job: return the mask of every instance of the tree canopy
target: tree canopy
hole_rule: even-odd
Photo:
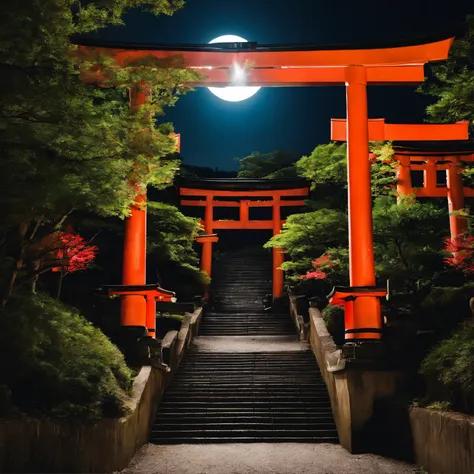
[[[297,154],[285,152],[281,150],[277,150],[269,153],[263,154],[258,152],[254,152],[250,155],[239,160],[239,165],[238,178],[261,178],[274,179],[287,177],[289,178],[298,176],[294,165],[299,157]]]
[[[474,14],[467,18],[465,35],[453,43],[448,60],[430,65],[432,76],[428,78],[419,90],[424,93],[436,98],[436,102],[427,107],[428,121],[437,123],[451,123],[462,120],[469,120],[471,133],[474,129]]]
[[[155,122],[168,107],[174,105],[179,95],[189,90],[181,84],[196,78],[196,73],[185,69],[179,57],[167,62],[147,59],[129,68],[114,68],[111,58],[93,58],[106,74],[107,80],[103,87],[83,83],[81,72],[91,67],[92,62],[78,54],[71,37],[91,32],[110,24],[120,24],[124,13],[137,6],[159,14],[171,14],[184,3],[180,0],[105,0],[101,1],[55,0],[42,1],[18,0],[5,9],[0,38],[0,204],[3,210],[0,223],[2,274],[25,271],[34,243],[45,235],[59,229],[71,212],[77,210],[108,216],[126,216],[135,197],[143,188],[129,185],[131,181],[162,188],[171,183],[179,164],[169,157],[175,152],[172,124]],[[130,86],[145,82],[153,83],[152,101],[138,111],[130,110],[127,94]]]

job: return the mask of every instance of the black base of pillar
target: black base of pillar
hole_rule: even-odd
[[[385,344],[380,341],[359,341],[355,342],[351,341],[352,342],[346,342],[342,348],[342,354],[348,364],[355,365],[365,365],[378,367],[385,365],[385,362],[387,353]]]

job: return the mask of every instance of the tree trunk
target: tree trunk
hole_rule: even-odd
[[[56,299],[60,300],[60,296],[62,288],[62,282],[65,275],[62,270],[59,274],[59,278],[57,292]]]
[[[18,275],[23,265],[23,258],[21,257],[17,260],[15,268],[12,273],[8,287],[6,293],[3,298],[2,303],[2,309],[4,309],[7,303],[13,292]]]
[[[17,278],[23,266],[24,261],[25,247],[25,237],[29,226],[29,222],[22,222],[19,227],[19,244],[18,255],[15,267],[12,272],[6,293],[4,295],[2,301],[1,308],[4,309],[7,303],[13,292]]]

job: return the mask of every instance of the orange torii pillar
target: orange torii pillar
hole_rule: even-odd
[[[202,253],[201,266],[201,270],[207,273],[208,277],[211,277],[212,263],[212,247],[213,239],[205,239],[203,242]],[[209,236],[213,234],[213,212],[214,214],[213,198],[212,194],[206,194],[206,201],[204,221],[204,227],[205,233]]]
[[[349,268],[350,284],[353,294],[347,296],[350,307],[350,319],[345,316],[345,335],[346,341],[368,340],[379,340],[382,335],[382,322],[379,298],[372,294],[360,293],[360,288],[374,288],[376,283],[374,259],[372,219],[372,202],[370,178],[369,143],[366,68],[362,66],[350,66],[347,70],[346,92],[347,100],[347,121],[346,130],[348,146],[347,152],[349,234]]]
[[[272,248],[273,258],[273,280],[272,291],[273,299],[280,298],[283,296],[284,290],[284,271],[280,269],[281,265],[285,262],[284,250],[279,248]],[[273,199],[272,215],[273,225],[273,236],[274,236],[280,233],[282,229],[280,195],[275,195]]]
[[[146,186],[139,183],[132,183],[139,191],[134,204],[131,209],[131,213],[125,220],[124,245],[123,269],[122,284],[125,286],[143,286],[146,282],[146,228],[147,224],[146,211]],[[146,301],[143,295],[138,295],[127,294],[122,297],[121,322],[121,326],[139,326],[146,327]],[[130,89],[130,107],[134,110],[138,109],[151,99],[151,88],[146,83],[142,83]]]
[[[448,206],[450,217],[450,230],[451,240],[465,233],[468,229],[467,219],[465,217],[453,215],[454,212],[464,209],[465,205],[464,190],[462,178],[462,171],[459,157],[453,156],[450,160],[446,173],[447,177]]]
[[[408,196],[413,195],[414,191],[412,184],[411,173],[410,161],[410,157],[405,155],[401,155],[398,161],[397,174],[396,172],[397,182],[397,196]]]
[[[143,285],[129,286],[121,285],[104,287],[108,292],[109,295],[113,295],[120,296],[124,299],[131,296],[134,297],[139,297],[145,302],[146,308],[146,315],[145,326],[147,330],[148,336],[154,339],[156,338],[156,302],[176,302],[175,292],[162,289],[159,285],[155,284],[148,285]]]

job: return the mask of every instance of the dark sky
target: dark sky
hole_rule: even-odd
[[[234,34],[262,44],[309,43],[323,46],[331,44],[371,42],[405,39],[437,34],[463,21],[467,13],[474,10],[474,0],[292,0],[188,0],[183,9],[171,17],[157,17],[136,10],[126,16],[127,26],[110,28],[101,32],[100,37],[109,40],[154,44],[206,43],[223,34]],[[220,100],[202,87],[184,97],[167,114],[166,119],[173,122],[177,133],[181,133],[181,153],[186,163],[223,169],[236,169],[235,157],[244,157],[254,151],[265,153],[278,149],[305,154],[310,153],[316,145],[329,142],[330,117],[345,117],[345,92],[343,87],[315,87],[311,88],[264,88],[247,101],[232,103]],[[369,116],[373,118],[384,117],[390,122],[422,122],[428,99],[414,92],[414,87],[392,87],[369,87]]]

